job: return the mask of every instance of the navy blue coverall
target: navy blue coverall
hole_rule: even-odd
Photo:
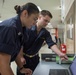
[[[39,55],[37,54],[42,46],[42,45],[44,41],[45,40],[48,45],[48,49],[49,48],[57,43],[53,42],[52,38],[49,32],[44,28],[42,28],[40,32],[37,34],[37,27],[36,26],[32,26],[32,28],[30,29],[26,29],[26,33],[24,30],[24,42],[25,40],[23,52],[24,52],[24,57],[26,61],[26,64],[23,66],[29,68],[33,71],[34,71],[39,62]],[[17,68],[17,75],[23,75],[21,74],[20,74],[19,70]],[[33,57],[28,57],[31,55],[36,55]],[[26,35],[28,39],[26,40],[25,41]],[[27,56],[28,53],[29,56]]]
[[[1,52],[11,55],[11,59],[10,62],[15,60],[15,59],[19,52],[21,48],[23,38],[23,34],[22,27],[19,15],[17,15],[17,16],[3,21],[3,22],[0,23],[0,52]]]

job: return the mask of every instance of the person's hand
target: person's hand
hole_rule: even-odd
[[[32,70],[28,68],[24,68],[20,70],[21,73],[27,75],[32,75]]]
[[[21,61],[23,65],[26,64],[26,61],[24,57],[21,57]]]
[[[68,58],[66,54],[62,53],[60,53],[59,58],[60,56],[61,60],[68,60]]]

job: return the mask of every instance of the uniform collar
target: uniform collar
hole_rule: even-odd
[[[18,34],[21,34],[19,33],[23,34],[23,30],[21,22],[20,17],[18,14],[16,17],[16,25],[18,30]]]

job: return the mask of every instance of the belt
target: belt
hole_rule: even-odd
[[[24,53],[22,54],[30,58],[32,58],[36,56],[37,55],[39,54],[37,53],[33,55],[31,55]]]

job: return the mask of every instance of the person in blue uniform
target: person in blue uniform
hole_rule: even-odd
[[[25,42],[23,48],[24,46],[23,51],[24,57],[23,59],[22,57],[21,61],[24,63],[24,58],[25,58],[26,64],[25,62],[24,67],[30,68],[33,72],[37,66],[39,62],[39,57],[38,53],[40,49],[41,48],[44,41],[46,41],[47,45],[48,43],[48,48],[52,50],[62,58],[65,59],[69,58],[67,56],[61,52],[60,51],[57,46],[55,42],[53,41],[49,31],[48,32],[45,28],[48,24],[52,18],[52,14],[47,10],[42,10],[38,18],[36,25],[32,26],[31,29],[26,29],[27,32],[26,33],[24,29],[24,36],[25,34],[24,38],[26,38],[27,35],[28,39],[26,39],[28,40],[24,39]],[[22,75],[19,71],[17,68],[17,75]]]
[[[22,63],[20,59],[20,55],[21,47],[23,44],[23,28],[27,29],[26,28],[26,27],[29,28],[34,24],[35,24],[39,14],[39,11],[36,5],[30,2],[28,3],[24,4],[26,5],[20,6],[16,5],[15,8],[16,12],[18,15],[12,18],[5,20],[0,23],[0,74],[3,75],[14,75],[14,74],[10,66],[10,65],[12,61],[16,61],[17,64],[19,68],[20,72],[25,74],[30,75],[32,74],[32,71],[28,68],[24,68]]]

